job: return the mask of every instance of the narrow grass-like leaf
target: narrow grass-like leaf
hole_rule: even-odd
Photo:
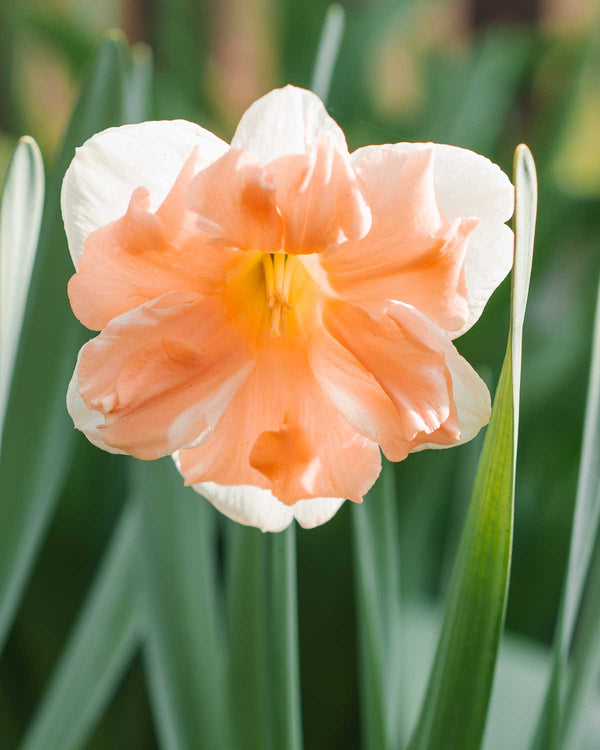
[[[140,42],[132,46],[129,69],[125,78],[123,124],[142,122],[151,118],[152,100],[153,58],[151,49],[147,44]]]
[[[343,6],[337,3],[332,3],[328,8],[322,31],[311,84],[311,88],[323,101],[327,100],[334,69],[343,35],[345,22],[345,12]]]
[[[403,670],[401,660],[400,557],[395,476],[393,465],[384,460],[382,474],[362,505],[352,508],[354,547],[354,560],[358,608],[357,614],[360,643],[360,663],[363,747],[367,750],[390,750],[399,746],[402,722],[401,691]]]
[[[136,493],[141,509],[141,582],[144,595],[145,655],[149,687],[158,732],[163,748],[189,750],[201,747],[227,750],[231,748],[231,716],[227,710],[226,669],[224,654],[222,608],[217,595],[215,512],[211,506],[191,489],[185,488],[171,458],[153,462],[136,462],[132,470]]]
[[[265,534],[254,529],[238,526],[230,529],[228,543],[228,624],[233,714],[236,722],[238,741],[245,750],[302,750],[302,740],[298,646],[295,527],[291,526],[278,534]]]
[[[599,291],[595,320],[592,355],[580,466],[566,577],[555,634],[553,668],[544,706],[539,723],[534,746],[542,750],[551,750],[560,746],[560,737],[562,729],[566,680],[565,674],[582,595],[599,529],[600,513],[600,295]]]
[[[97,131],[120,122],[122,110],[122,77],[125,51],[124,40],[110,36],[101,44],[84,79],[82,93],[76,107],[63,144],[53,166],[48,183],[36,259],[4,425],[4,438],[0,461],[0,484],[2,491],[0,502],[0,648],[15,610],[70,461],[76,435],[64,404],[66,389],[74,364],[75,354],[84,339],[84,331],[70,311],[66,291],[67,281],[73,270],[65,239],[60,210],[60,192],[62,179],[76,147]]]
[[[270,575],[269,632],[271,675],[272,705],[278,708],[273,714],[273,747],[279,750],[302,750],[302,731],[300,689],[296,561],[296,532],[295,525],[291,524],[286,530],[277,534],[269,534],[266,538],[270,554]]]
[[[573,646],[561,727],[559,748],[575,748],[581,745],[579,738],[588,717],[590,704],[598,704],[598,692],[597,687],[600,676],[600,544],[597,539],[581,608],[576,635]]]
[[[78,750],[85,742],[93,730],[122,675],[131,660],[139,639],[138,594],[138,568],[139,520],[137,507],[130,503],[125,509],[115,531],[100,568],[46,692],[32,720],[21,746],[22,750],[47,750],[54,747],[63,750]]]
[[[271,750],[270,715],[271,710],[269,677],[265,666],[268,662],[269,642],[267,635],[268,619],[267,607],[269,582],[268,577],[267,544],[261,531],[239,525],[227,524],[226,564],[227,584],[227,629],[228,633],[232,715],[238,740],[243,738],[245,750]]]
[[[38,146],[32,138],[24,137],[20,141],[13,155],[7,172],[0,205],[0,436],[15,358],[24,315],[26,302],[38,241],[44,194],[44,172],[42,159]]]
[[[480,747],[487,713],[506,605],[511,552],[522,338],[522,330],[530,277],[537,201],[535,167],[529,150],[522,144],[515,153],[516,208],[515,262],[512,279],[511,322],[507,350],[494,402],[494,406],[479,465],[470,506],[451,579],[443,626],[420,717],[411,745],[412,750],[439,749],[474,750]]]

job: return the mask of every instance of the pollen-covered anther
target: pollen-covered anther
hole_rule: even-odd
[[[286,311],[292,307],[289,301],[292,281],[297,260],[294,256],[281,252],[272,254],[264,253],[262,260],[265,277],[265,292],[267,304],[270,309],[270,336],[276,337],[286,330]]]

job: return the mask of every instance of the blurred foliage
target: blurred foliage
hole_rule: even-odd
[[[496,25],[494,13],[474,31],[472,6],[443,0],[356,0],[347,3],[347,26],[331,90],[330,111],[345,130],[351,149],[369,143],[432,139],[479,150],[509,171],[514,144],[526,140],[537,159],[540,187],[536,256],[525,332],[513,560],[507,618],[507,629],[546,645],[551,641],[563,581],[577,477],[596,289],[600,266],[600,175],[598,109],[600,98],[599,3],[554,2],[529,26]],[[83,63],[108,27],[122,27],[130,41],[148,41],[155,54],[153,117],[188,117],[228,138],[243,108],[271,87],[289,82],[309,86],[326,5],[320,0],[113,0],[104,4],[85,0],[23,0],[16,4],[5,0],[0,6],[0,178],[17,139],[26,132],[37,139],[49,164],[57,150],[74,101]],[[62,476],[59,501],[0,663],[0,723],[3,749],[15,747],[37,704],[87,592],[127,494],[123,458],[101,455],[78,435],[76,450]],[[360,742],[351,509],[347,503],[331,522],[313,531],[298,531],[299,627],[304,741],[307,748],[357,748]],[[403,599],[421,607],[430,606],[444,594],[466,510],[480,444],[415,454],[396,467]],[[153,748],[157,743],[140,659],[135,658],[88,746],[96,750],[118,747]],[[507,332],[509,291],[507,282],[494,295],[479,323],[457,345],[491,385],[498,379]]]

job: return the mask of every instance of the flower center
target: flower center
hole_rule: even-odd
[[[272,254],[268,253],[263,254],[262,261],[265,278],[265,291],[267,303],[270,310],[270,335],[276,337],[286,330],[286,311],[292,307],[289,303],[290,291],[294,272],[298,264],[297,257],[281,252]]]

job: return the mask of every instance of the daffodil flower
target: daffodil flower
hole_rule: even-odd
[[[79,147],[64,179],[61,208],[76,273],[68,285],[73,312],[86,327],[102,332],[82,348],[68,393],[68,408],[76,426],[98,447],[148,460],[171,454],[186,481],[234,520],[276,532],[294,520],[312,528],[330,519],[346,498],[359,503],[380,473],[380,448],[391,461],[403,460],[412,451],[456,445],[472,439],[490,417],[488,388],[451,343],[478,319],[488,298],[512,266],[513,235],[505,223],[513,212],[514,193],[510,181],[496,165],[471,151],[446,145],[411,143],[369,146],[349,154],[343,133],[315,94],[288,85],[259,99],[244,114],[229,145],[198,125],[185,121],[149,122],[105,130]]]

